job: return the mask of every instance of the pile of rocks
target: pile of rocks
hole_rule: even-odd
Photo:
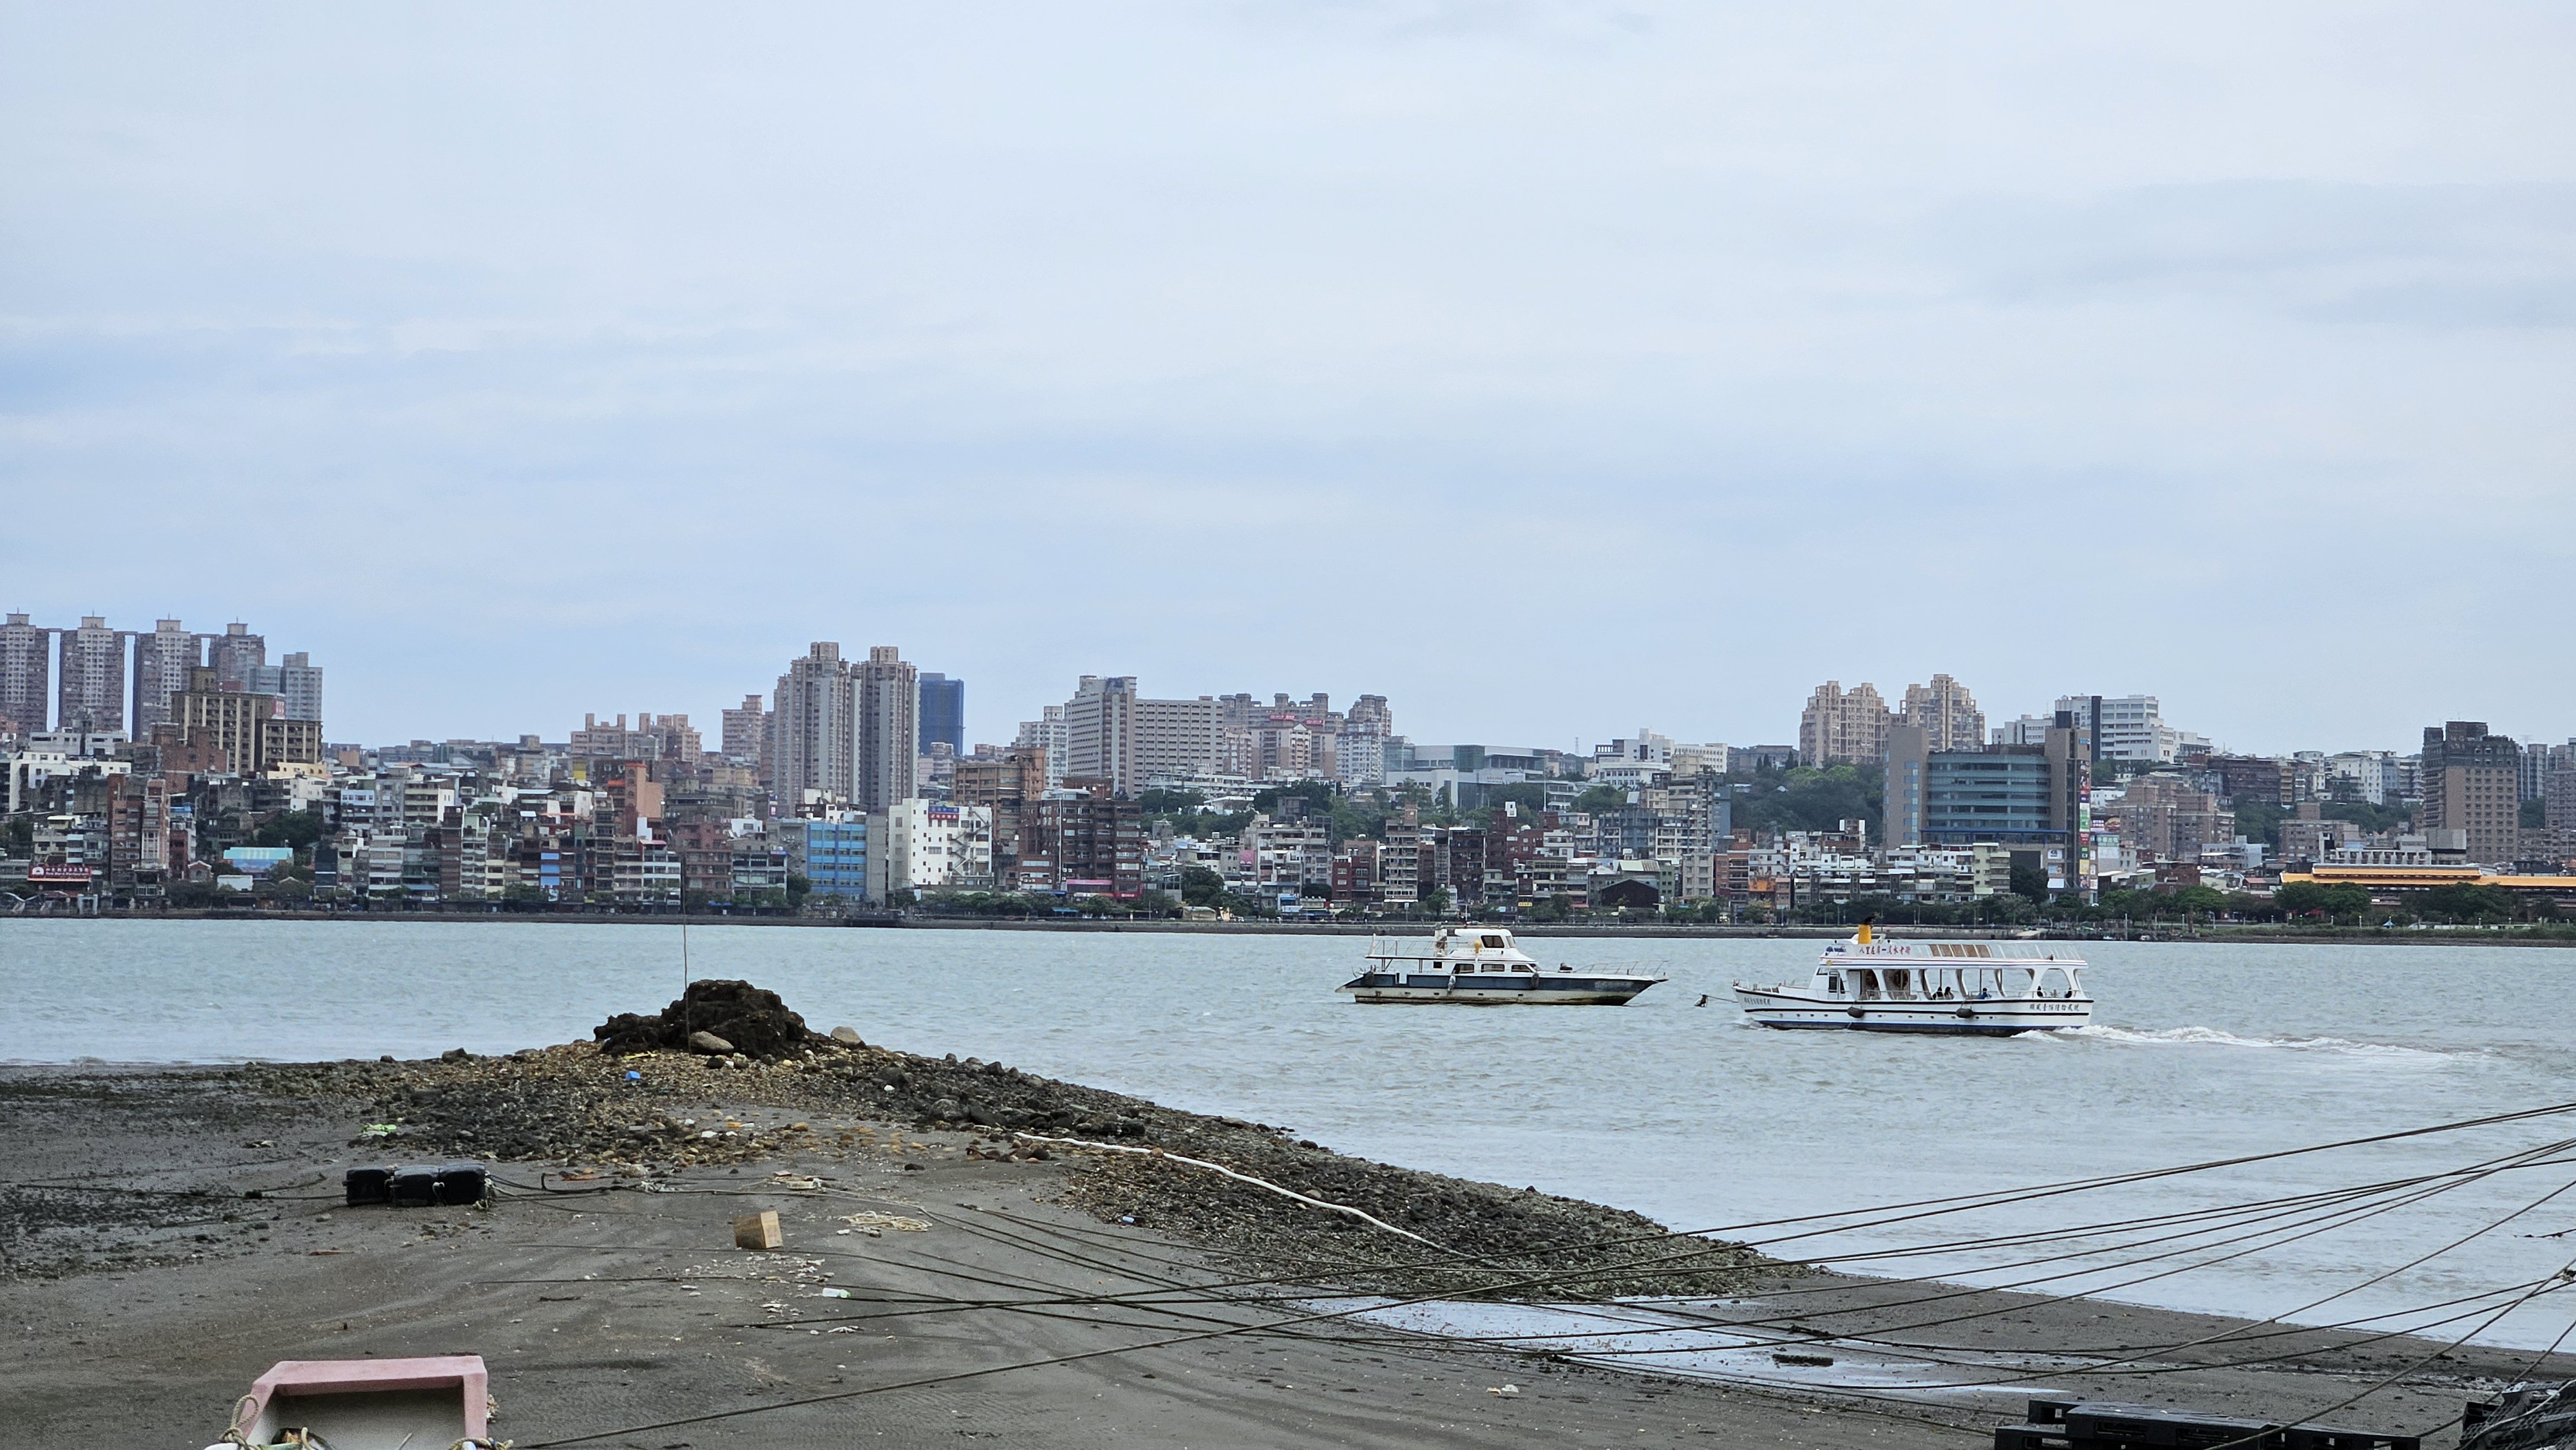
[[[1103,1217],[1175,1231],[1270,1273],[1312,1273],[1345,1286],[1397,1292],[1479,1292],[1520,1278],[1549,1281],[1512,1292],[1536,1298],[1739,1293],[1756,1273],[1775,1279],[1782,1267],[1738,1246],[1672,1238],[1645,1216],[1590,1203],[1348,1158],[1268,1124],[1194,1114],[972,1058],[918,1056],[864,1044],[852,1030],[816,1034],[774,994],[737,982],[704,982],[657,1015],[620,1014],[594,1031],[595,1041],[489,1059],[261,1069],[273,1087],[355,1095],[424,1151],[589,1163],[641,1171],[751,1162],[785,1150],[819,1147],[800,1122],[753,1130],[687,1100],[720,1091],[725,1104],[976,1133],[998,1146],[1020,1134],[1152,1148],[1224,1165],[1310,1197],[1354,1208],[1441,1245],[1440,1251],[1213,1173],[1141,1155],[1056,1149],[1070,1164],[1065,1198]],[[710,1032],[725,1040],[691,1047],[688,1034]]]
[[[607,1053],[623,1055],[656,1050],[682,1050],[774,1061],[832,1040],[814,1032],[777,994],[738,980],[710,980],[690,983],[662,1012],[650,1015],[622,1013],[593,1029],[593,1038]]]

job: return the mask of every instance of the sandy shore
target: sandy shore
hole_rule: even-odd
[[[1801,1349],[1836,1365],[1766,1367],[1766,1388],[1639,1374],[1398,1332],[1345,1317],[1325,1281],[1275,1282],[1327,1243],[1361,1271],[1423,1257],[1393,1236],[1290,1205],[1310,1236],[1251,1258],[1228,1192],[1171,1163],[1070,1152],[999,1158],[1008,1135],[991,1127],[926,1128],[865,1072],[722,1071],[651,1057],[637,1070],[666,1080],[654,1108],[700,1127],[650,1154],[558,1153],[500,1165],[498,1201],[480,1208],[350,1209],[338,1202],[344,1168],[441,1146],[416,1139],[390,1154],[360,1133],[391,1093],[427,1105],[469,1080],[501,1083],[481,1112],[561,1112],[535,1097],[536,1069],[470,1063],[354,1064],[299,1070],[0,1069],[9,1169],[0,1195],[1,1299],[15,1342],[0,1379],[11,1414],[0,1444],[200,1447],[220,1434],[231,1400],[274,1360],[473,1352],[491,1363],[499,1433],[523,1446],[889,1445],[1178,1446],[1733,1444],[1831,1447],[1984,1444],[2033,1388],[2271,1418],[2309,1413],[2361,1391],[2437,1347],[2316,1332],[2154,1354],[2152,1376],[2065,1378],[2067,1367],[2238,1329],[2227,1321],[2085,1301],[1988,1294],[1908,1308],[1922,1292],[1731,1258],[1729,1292],[1702,1304],[1711,1317],[1792,1322],[1819,1332]],[[2530,1367],[2529,1355],[2465,1350],[2331,1418],[2339,1423],[2416,1433]],[[1455,1183],[1284,1146],[1282,1160],[1391,1196],[1464,1201]],[[1852,1393],[1928,1359],[1975,1365],[1933,1375],[2009,1381],[2001,1392]],[[1259,1145],[1256,1123],[1154,1116],[1145,1138],[1196,1130],[1209,1143]],[[766,1255],[733,1249],[729,1221],[762,1208],[780,1213],[787,1245]],[[1482,1220],[1508,1237],[1515,1191],[1487,1184]],[[451,1117],[447,1133],[494,1132],[488,1121]],[[570,1072],[590,1049],[559,1049]]]

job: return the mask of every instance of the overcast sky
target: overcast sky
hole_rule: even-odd
[[[705,724],[818,638],[967,678],[970,737],[996,741],[1084,672],[1138,674],[1148,694],[1382,692],[1413,738],[1572,745],[1648,726],[1687,740],[1788,741],[1812,685],[1959,676],[1998,719],[2072,691],[2159,694],[2169,721],[2240,749],[2410,747],[2425,722],[2478,717],[2519,736],[2576,736],[2568,625],[2576,592],[2576,7],[2339,3],[2315,6],[1278,4],[885,6],[6,6],[0,45],[0,605],[52,623],[244,620],[327,667],[333,740],[564,733],[586,711],[686,710]]]

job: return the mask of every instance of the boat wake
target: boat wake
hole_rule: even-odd
[[[2354,1055],[2380,1058],[2438,1060],[2451,1055],[2440,1051],[2387,1044],[2375,1044],[2333,1037],[2277,1038],[2247,1037],[2200,1025],[2157,1030],[2138,1030],[2098,1024],[2052,1032],[2023,1034],[2019,1040],[2063,1039],[2124,1044],[2205,1046]]]

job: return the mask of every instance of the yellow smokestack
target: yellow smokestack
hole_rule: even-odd
[[[1871,921],[1865,918],[1858,926],[1857,943],[1861,945],[1868,945],[1872,943],[1873,937]]]

